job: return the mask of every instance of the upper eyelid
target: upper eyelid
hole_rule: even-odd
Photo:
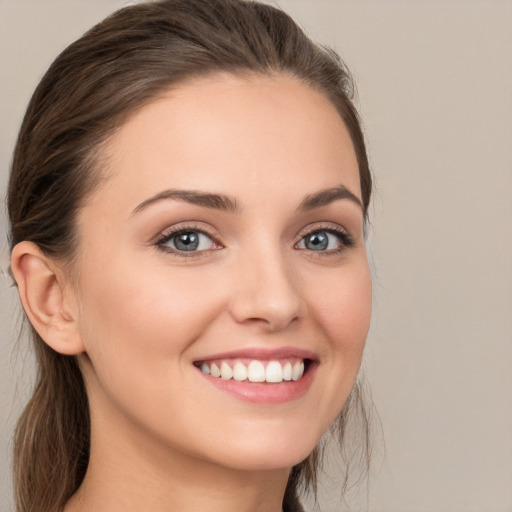
[[[215,236],[214,229],[201,226],[199,221],[193,221],[188,223],[175,225],[166,228],[160,231],[155,237],[164,236],[176,233],[190,231],[196,231],[201,232],[210,236]],[[324,229],[325,230],[331,229],[343,231],[349,233],[349,230],[337,223],[329,221],[311,223],[300,229],[296,236],[303,236],[310,232]]]
[[[178,224],[177,226],[172,226],[158,232],[152,239],[152,243],[159,243],[159,242],[173,237],[181,233],[190,232],[198,232],[204,234],[210,238],[217,243],[219,243],[217,234],[213,230],[197,225],[195,222],[193,223]]]
[[[306,236],[317,231],[330,231],[344,233],[352,237],[351,231],[339,224],[334,222],[326,221],[324,222],[316,222],[305,227],[300,230],[297,236],[299,240],[305,236]]]

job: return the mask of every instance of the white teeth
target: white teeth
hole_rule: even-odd
[[[297,381],[304,375],[304,360],[299,360],[294,363],[287,361],[284,365],[276,360],[269,361],[265,367],[264,362],[257,360],[252,360],[247,367],[242,361],[236,361],[232,367],[227,361],[221,361],[209,364],[205,362],[200,365],[200,370],[207,375],[225,380],[246,381],[257,383],[265,382],[272,383],[279,383],[285,381]]]
[[[283,380],[289,381],[292,380],[292,366],[290,362],[288,362],[284,365],[283,370]]]
[[[215,377],[219,377],[221,376],[221,372],[218,366],[214,363],[211,365],[210,372],[211,376]]]
[[[259,361],[254,360],[249,364],[248,369],[248,380],[251,382],[265,382],[265,368],[263,364]]]
[[[296,381],[297,380],[301,378],[304,372],[304,362],[302,361],[298,361],[293,365],[292,372],[292,380]]]
[[[237,381],[243,381],[247,379],[248,375],[247,369],[244,364],[240,363],[242,362],[238,362],[234,364],[233,373],[233,379]]]
[[[273,383],[282,382],[283,378],[283,369],[281,365],[278,361],[270,361],[267,366],[265,372],[265,381]]]
[[[231,367],[224,361],[223,360],[220,371],[221,373],[221,378],[224,380],[230,380],[233,376],[233,371]]]

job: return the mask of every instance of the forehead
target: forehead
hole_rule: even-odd
[[[336,109],[326,97],[298,80],[284,75],[268,76],[259,75],[237,76],[229,74],[218,74],[194,80],[170,90],[142,108],[118,129],[106,145],[109,178],[98,195],[108,194],[113,188],[125,187],[125,201],[134,203],[165,188],[176,188],[218,190],[236,196],[263,186],[269,190],[293,185],[296,190],[314,187],[320,189],[342,183],[360,197],[359,175],[357,161],[348,131]]]

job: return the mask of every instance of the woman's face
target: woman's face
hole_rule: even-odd
[[[78,283],[73,289],[77,299],[76,318],[84,351],[81,362],[89,393],[93,422],[93,436],[111,436],[110,443],[142,447],[144,456],[173,455],[238,469],[267,469],[288,467],[305,459],[339,413],[350,392],[359,369],[370,319],[371,285],[363,236],[363,217],[357,160],[347,130],[333,105],[322,95],[293,78],[253,76],[244,78],[220,74],[181,85],[140,110],[117,131],[105,148],[108,176],[79,213]]]

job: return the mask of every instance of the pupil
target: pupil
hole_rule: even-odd
[[[306,245],[309,249],[317,251],[326,249],[328,245],[328,236],[324,233],[314,233],[307,238]]]
[[[179,235],[176,240],[175,243],[177,249],[185,251],[191,251],[197,249],[199,242],[199,237],[197,233],[184,233]]]

